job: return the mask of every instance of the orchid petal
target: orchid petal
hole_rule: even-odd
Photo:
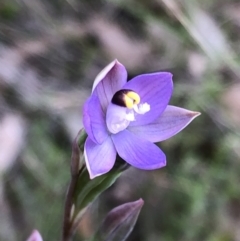
[[[127,72],[124,66],[116,60],[112,62],[99,73],[94,82],[92,91],[98,95],[101,105],[104,111],[106,110],[109,103],[110,103],[113,96],[118,90],[120,90],[127,80]]]
[[[106,121],[108,129],[111,133],[115,134],[122,130],[126,129],[130,122],[131,121],[127,119],[127,115],[129,110],[127,108],[110,103],[107,109],[106,117]],[[134,118],[134,116],[132,113],[132,118]]]
[[[100,102],[97,96],[96,95],[92,95],[85,103],[83,109],[83,124],[88,135],[90,139],[94,142],[98,144],[100,144],[104,142],[108,136],[108,134],[105,119],[105,115],[101,107]]]
[[[87,168],[90,175],[91,180],[92,179],[105,173],[106,173],[111,170],[115,162],[116,158],[116,151],[112,141],[110,137],[109,137],[100,145],[96,144],[89,138],[86,139],[84,150],[84,155]]]
[[[123,159],[131,165],[137,168],[142,169],[148,170],[157,169],[162,167],[166,165],[166,158],[164,153],[154,144],[135,135],[127,130],[125,130],[111,136],[112,139],[118,154]]]
[[[103,80],[108,73],[114,66],[116,64],[116,60],[113,61],[107,65],[104,69],[102,69],[98,75],[96,77],[93,83],[92,92],[93,92],[96,87],[99,83],[100,82]]]
[[[151,142],[157,142],[165,140],[173,136],[179,132],[183,129],[195,118],[200,114],[199,112],[195,112],[185,109],[169,105],[162,114],[162,115],[153,122],[147,125],[135,126],[129,126],[128,130],[132,132],[138,136],[147,140]]]
[[[142,104],[146,103],[150,105],[150,111],[149,111],[143,115],[136,115],[136,121],[130,123],[131,126],[140,125],[144,125],[150,123],[156,119],[165,109],[170,99],[172,93],[173,87],[172,78],[172,74],[167,72],[160,72],[158,73],[140,75],[134,78],[128,82],[123,86],[123,89],[128,89],[132,90],[138,94],[139,94]]]

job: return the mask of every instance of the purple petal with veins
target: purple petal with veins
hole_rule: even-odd
[[[100,144],[104,142],[108,136],[108,135],[105,118],[105,114],[102,109],[98,98],[96,95],[92,95],[85,103],[83,109],[83,124],[88,135],[90,139],[94,142],[98,144]]]
[[[169,101],[172,94],[173,87],[172,78],[172,74],[167,72],[159,72],[161,73],[148,74],[140,75],[134,78],[123,86],[123,89],[130,89],[138,93],[141,99],[141,103],[148,103],[150,106],[150,111],[143,115],[137,115],[136,120],[129,125],[144,125],[150,123],[160,116],[165,109]]]
[[[115,162],[116,156],[116,150],[114,146],[110,137],[109,137],[100,145],[99,145],[95,143],[89,138],[88,137],[85,143],[84,152],[84,153],[86,165],[89,172],[90,176],[91,179],[98,176],[103,174],[111,170]]]
[[[117,151],[117,152],[121,158],[125,160],[126,162],[135,167],[141,169],[149,170],[156,169],[160,168],[166,165],[166,159],[165,155],[161,150],[161,149],[154,144],[144,139],[140,138],[129,131],[125,130],[120,132],[115,135],[112,135],[112,139]]]
[[[111,63],[96,77],[93,88],[93,93],[96,93],[98,96],[102,107],[105,112],[111,100],[114,93],[121,89],[124,84],[126,83],[127,79],[127,73],[125,67],[120,63],[116,60]]]
[[[168,106],[165,110],[155,121],[150,123],[146,125],[135,126],[131,126],[127,129],[132,132],[138,136],[152,142],[159,142],[167,139],[175,135],[183,129],[195,118],[200,114],[199,112],[195,112],[191,111],[181,108],[173,106]]]

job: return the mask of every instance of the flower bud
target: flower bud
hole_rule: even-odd
[[[33,230],[32,234],[30,236],[27,240],[28,241],[43,241],[43,240],[39,232],[37,231],[39,230]]]
[[[107,240],[110,241],[122,241],[126,240],[135,225],[136,222],[139,214],[144,202],[141,198],[139,200],[121,205],[117,207],[110,211],[105,219],[102,224],[99,230],[96,234],[94,240],[103,241]]]

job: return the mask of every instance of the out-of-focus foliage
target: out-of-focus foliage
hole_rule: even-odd
[[[235,0],[212,0],[208,1],[184,0],[105,0],[100,1],[88,0],[51,0],[1,0],[0,5],[0,240],[13,241],[26,239],[34,228],[40,231],[44,240],[59,240],[61,230],[64,198],[70,175],[71,142],[81,127],[81,107],[90,92],[94,78],[103,67],[116,58],[125,65],[129,73],[129,79],[138,74],[163,70],[170,71],[174,74],[175,89],[171,104],[202,112],[201,116],[182,132],[175,137],[160,144],[169,159],[167,167],[158,171],[144,172],[132,168],[125,173],[110,190],[103,194],[99,202],[99,209],[96,202],[92,211],[87,213],[79,229],[77,240],[91,236],[106,213],[114,207],[126,202],[142,197],[145,203],[136,226],[128,241],[199,241],[230,241],[239,239],[240,209],[240,108],[240,44],[240,2]]]

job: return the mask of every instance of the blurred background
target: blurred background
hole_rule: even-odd
[[[108,190],[85,216],[74,240],[83,240],[92,234],[100,221],[110,209],[125,202],[143,198],[145,203],[136,226],[128,241],[240,241],[240,235],[240,50],[240,0],[100,0],[0,0],[0,241],[24,241],[35,227],[40,231],[45,241],[60,240],[64,201],[67,185],[70,179],[69,162],[71,154],[71,144],[82,124],[81,109],[84,102],[91,90],[94,78],[103,67],[116,58],[127,67],[129,80],[135,75],[157,71],[171,71],[174,75],[175,90],[170,103],[179,106],[203,113],[180,134],[160,144],[168,158],[168,166],[162,169],[146,172],[131,168]]]

